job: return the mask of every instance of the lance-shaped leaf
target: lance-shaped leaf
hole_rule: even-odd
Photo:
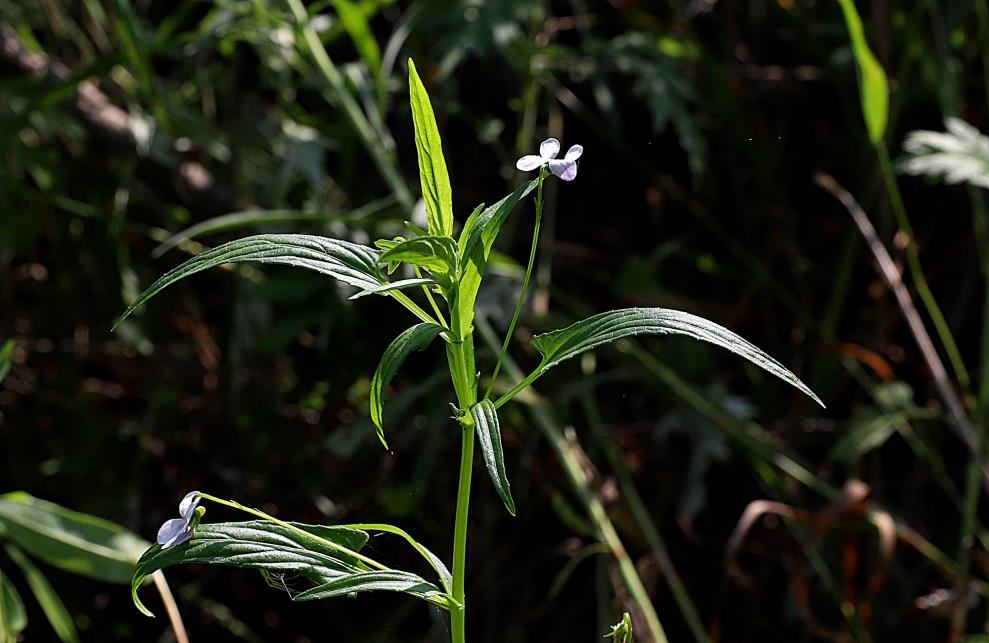
[[[413,573],[395,570],[369,571],[336,578],[328,582],[293,596],[294,601],[310,601],[370,591],[387,591],[407,593],[445,607],[449,608],[449,597],[433,584]]]
[[[409,58],[409,72],[410,102],[413,118],[421,186],[426,209],[429,234],[451,237],[453,228],[452,195],[449,177],[442,149],[440,136],[429,97],[418,75],[413,61]]]
[[[377,264],[379,252],[372,248],[344,241],[312,235],[290,234],[266,234],[252,236],[229,242],[195,256],[162,276],[148,288],[132,303],[118,320],[117,324],[131,314],[134,310],[166,287],[184,278],[207,269],[229,263],[255,262],[288,265],[304,268],[329,275],[345,283],[364,289],[374,288],[383,283]]]
[[[373,294],[384,294],[396,290],[401,290],[424,285],[428,286],[437,284],[436,280],[429,278],[412,278],[383,284],[373,288],[360,291],[348,298],[352,300]]]
[[[379,258],[380,263],[404,262],[427,269],[437,278],[447,281],[456,275],[458,262],[456,244],[450,237],[436,236],[425,236],[399,242],[387,250]]]
[[[861,107],[870,140],[873,144],[877,144],[882,140],[887,126],[889,97],[888,80],[882,67],[871,51],[867,42],[862,21],[853,0],[838,0],[843,12],[859,74],[859,83]]]
[[[0,641],[4,635],[11,640],[17,640],[15,635],[26,629],[28,621],[26,611],[22,600],[9,578],[0,571],[0,597],[2,612],[0,612]]]
[[[562,329],[535,336],[532,341],[533,345],[544,357],[538,371],[544,371],[569,358],[596,347],[625,337],[646,334],[670,334],[686,336],[722,347],[744,358],[800,390],[823,407],[823,402],[802,382],[791,372],[770,356],[743,338],[716,323],[686,312],[661,308],[628,308],[598,314]]]
[[[348,527],[364,531],[381,531],[402,537],[425,559],[437,573],[444,588],[447,592],[452,592],[452,575],[444,563],[434,554],[405,531],[390,524],[374,523],[344,525]]]
[[[183,544],[167,548],[156,545],[147,550],[137,563],[131,582],[133,602],[143,614],[152,615],[139,599],[137,591],[146,578],[157,570],[180,564],[194,563],[240,567],[299,574],[320,585],[337,578],[367,571],[367,567],[354,556],[368,540],[366,532],[349,528],[289,523],[304,533],[267,521],[199,524],[191,539]]]
[[[130,579],[134,564],[140,555],[148,546],[147,542],[119,525],[88,514],[73,511],[52,503],[35,498],[24,492],[12,492],[0,496],[0,529],[6,539],[42,561],[67,571],[110,583],[125,583]]]
[[[458,291],[456,304],[457,314],[453,316],[455,326],[453,330],[457,337],[465,337],[470,331],[474,316],[474,306],[491,248],[507,217],[522,198],[529,194],[538,184],[538,180],[532,180],[521,185],[514,192],[487,208],[480,207],[473,212],[466,222],[458,241],[460,261],[460,271]]]
[[[510,514],[514,516],[516,512],[515,505],[510,492],[510,487],[505,468],[499,419],[494,404],[487,398],[470,407],[470,412],[473,419],[485,466],[498,494]]]
[[[404,331],[387,347],[372,379],[370,395],[370,412],[380,441],[387,449],[387,445],[383,431],[383,411],[384,395],[388,386],[409,353],[415,350],[423,350],[444,329],[436,324],[420,323]]]
[[[8,556],[20,569],[27,583],[60,641],[64,643],[79,643],[80,639],[73,618],[51,584],[45,576],[24,553],[15,547],[6,544],[4,548]]]

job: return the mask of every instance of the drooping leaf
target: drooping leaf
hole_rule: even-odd
[[[427,214],[428,231],[431,235],[451,237],[453,228],[452,195],[449,177],[442,149],[441,140],[428,94],[418,75],[413,61],[409,58],[409,73],[410,101],[413,118],[421,186]]]
[[[385,263],[398,262],[404,262],[430,270],[438,278],[447,276],[452,278],[456,273],[458,264],[456,243],[450,237],[436,236],[426,236],[403,241],[396,244],[382,254],[379,258],[379,262]]]
[[[949,184],[965,183],[984,188],[989,188],[989,138],[971,125],[960,119],[948,117],[945,122],[946,132],[940,132],[920,130],[910,132],[904,142],[904,149],[911,157],[900,165],[900,169],[909,174],[941,177]]]
[[[368,536],[365,532],[344,527],[332,527],[291,523],[295,527],[304,531],[307,536],[272,522],[257,521],[199,524],[191,539],[185,543],[164,549],[159,545],[154,545],[145,552],[138,561],[131,580],[133,601],[140,611],[150,617],[151,613],[141,602],[137,591],[147,577],[157,570],[180,564],[195,563],[260,569],[276,572],[290,572],[298,574],[317,584],[322,584],[336,578],[365,571],[367,567],[351,554],[357,554],[367,541]]]
[[[437,573],[444,588],[447,592],[452,592],[452,575],[443,562],[434,554],[424,546],[419,543],[410,535],[402,529],[389,524],[373,523],[364,523],[360,524],[356,524],[344,525],[350,528],[365,531],[380,531],[397,535],[403,538],[418,552],[426,559]]]
[[[434,585],[414,573],[394,570],[386,571],[370,571],[339,577],[294,596],[292,600],[299,601],[316,600],[371,591],[387,591],[407,593],[440,604],[446,604],[446,595]]]
[[[12,492],[0,496],[0,520],[6,539],[42,561],[67,571],[110,583],[126,583],[130,579],[134,564],[149,543],[120,526],[97,517],[73,511],[52,503],[35,498],[24,492]]]
[[[288,265],[304,268],[329,275],[345,283],[364,289],[375,288],[383,283],[377,265],[379,252],[372,248],[349,242],[311,235],[291,234],[266,234],[252,236],[229,242],[194,257],[165,274],[144,291],[125,311],[117,321],[115,326],[128,316],[137,308],[166,287],[184,278],[210,268],[229,263],[255,262]]]
[[[853,51],[859,72],[859,83],[861,106],[870,141],[874,144],[878,144],[884,136],[888,118],[889,92],[887,78],[883,69],[871,51],[865,36],[864,26],[853,0],[838,0],[843,12]]]
[[[645,334],[682,335],[722,347],[742,357],[793,386],[810,397],[823,407],[823,402],[802,382],[791,372],[774,359],[746,340],[718,324],[685,312],[661,308],[627,308],[598,314],[576,323],[566,328],[535,336],[531,342],[544,358],[539,369],[544,371],[567,359],[604,344],[626,337]]]
[[[333,221],[354,223],[362,221],[378,213],[393,202],[387,197],[350,211],[313,212],[298,210],[253,210],[230,213],[207,219],[178,232],[159,244],[151,253],[152,258],[160,257],[168,251],[184,243],[202,236],[275,224],[298,223],[323,223]]]
[[[415,350],[423,350],[444,329],[436,324],[420,323],[404,331],[387,347],[372,379],[370,395],[370,413],[376,428],[379,439],[387,449],[387,445],[383,431],[383,414],[384,394],[389,384],[408,355]]]
[[[510,514],[514,516],[516,512],[515,505],[510,492],[510,487],[505,468],[499,420],[494,404],[487,398],[470,407],[470,412],[473,419],[485,466],[499,496]]]
[[[507,217],[522,198],[529,194],[539,184],[537,179],[523,184],[512,193],[486,209],[477,208],[468,219],[458,241],[460,253],[460,271],[457,300],[455,304],[457,314],[452,316],[453,330],[457,337],[465,337],[470,331],[474,317],[474,306],[491,248]]]
[[[13,639],[15,635],[21,632],[26,628],[28,621],[26,611],[22,599],[9,578],[0,571],[0,597],[2,612],[0,616],[0,641],[5,636],[9,639]]]
[[[44,575],[31,561],[26,555],[17,548],[7,544],[4,548],[10,558],[20,569],[27,583],[60,641],[64,643],[79,643],[80,639],[72,617],[62,601],[50,583]]]
[[[382,295],[395,290],[401,290],[424,285],[428,286],[437,284],[436,280],[429,278],[412,278],[393,282],[389,282],[373,288],[360,291],[349,297],[352,300],[374,294],[378,294]]]

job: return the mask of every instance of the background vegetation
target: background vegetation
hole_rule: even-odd
[[[0,342],[13,339],[10,370],[0,385],[0,491],[17,489],[120,523],[149,539],[186,491],[198,488],[304,522],[391,520],[446,555],[454,503],[457,454],[439,351],[416,355],[394,384],[387,453],[376,440],[366,401],[371,375],[389,339],[412,323],[374,297],[348,303],[349,293],[311,273],[287,269],[210,271],[165,292],[112,335],[108,328],[138,291],[191,253],[253,230],[309,231],[362,241],[396,234],[415,212],[418,189],[405,60],[414,56],[440,121],[460,221],[480,202],[493,202],[518,184],[513,162],[549,135],[586,149],[574,184],[550,183],[536,287],[518,334],[526,336],[617,305],[668,306],[701,314],[741,333],[802,377],[829,406],[821,411],[798,392],[709,347],[672,339],[626,343],[551,372],[537,387],[552,403],[551,414],[536,401],[506,408],[501,420],[519,514],[510,519],[486,484],[475,485],[469,587],[472,639],[479,642],[598,640],[627,608],[638,619],[590,505],[602,507],[644,580],[671,641],[986,640],[989,557],[986,504],[974,451],[954,434],[931,369],[846,209],[812,180],[817,170],[830,174],[862,204],[914,293],[928,284],[948,332],[937,332],[927,307],[916,304],[980,437],[987,405],[985,192],[898,173],[892,182],[862,120],[855,61],[840,6],[829,0],[552,1],[414,0],[252,1],[0,0]],[[911,130],[942,130],[948,116],[987,130],[989,27],[984,2],[897,2],[859,3],[869,44],[890,80],[890,114],[884,140],[895,165]],[[441,638],[445,625],[420,604],[391,595],[302,605],[248,571],[203,567],[169,573],[193,640],[420,641]],[[84,640],[167,640],[166,626],[138,615],[126,589],[46,568]],[[506,325],[531,229],[531,209],[518,211],[500,244],[499,279],[486,291],[483,319]],[[51,638],[39,606],[28,601],[28,641]],[[379,557],[401,556],[401,548],[385,539],[370,543]],[[23,586],[16,564],[0,551],[0,570]],[[563,452],[584,462],[576,473],[564,466]],[[198,234],[173,235],[201,223]]]

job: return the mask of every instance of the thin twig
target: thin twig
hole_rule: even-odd
[[[828,174],[817,172],[813,182],[837,199],[847,210],[862,234],[876,261],[880,274],[893,293],[933,378],[937,391],[948,412],[951,426],[968,449],[981,470],[985,488],[989,493],[989,471],[976,430],[961,401],[951,384],[944,366],[903,281],[900,273],[864,211],[851,194],[843,188]]]
[[[189,643],[189,639],[176,603],[165,578],[161,570],[157,570],[152,575],[152,579],[161,597],[177,643]]]

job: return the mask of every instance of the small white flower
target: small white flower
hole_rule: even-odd
[[[200,494],[197,490],[187,494],[180,503],[179,508],[180,518],[167,520],[160,528],[157,535],[157,543],[161,545],[163,549],[183,543],[191,538],[193,531],[192,521],[195,515],[195,510],[200,501]]]
[[[560,142],[554,138],[549,138],[541,143],[539,155],[527,155],[518,159],[516,166],[520,171],[530,171],[548,165],[551,172],[563,180],[571,181],[577,176],[577,160],[582,155],[583,149],[581,145],[574,145],[570,147],[563,159],[555,159],[561,148]]]

